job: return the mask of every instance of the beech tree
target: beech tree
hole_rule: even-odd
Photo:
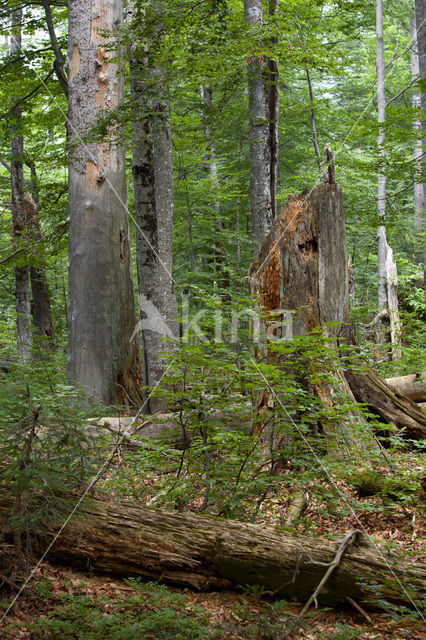
[[[419,66],[421,85],[421,104],[424,115],[422,124],[423,134],[423,167],[425,166],[424,157],[424,146],[426,135],[426,90],[425,86],[426,70],[426,0],[415,0],[415,5],[416,25],[418,50]],[[424,266],[424,280],[425,300],[426,302],[426,233],[425,235]],[[425,183],[423,179],[423,189],[425,189]],[[424,202],[426,199],[425,194],[424,196]],[[426,223],[426,216],[425,218],[425,225]]]
[[[172,141],[170,122],[170,107],[166,88],[162,84],[165,78],[159,67],[148,69],[147,51],[143,46],[132,50],[130,61],[131,98],[132,104],[132,167],[135,204],[136,254],[142,323],[143,365],[144,387],[154,388],[162,378],[165,368],[160,356],[173,348],[171,340],[177,331],[177,307],[173,277],[172,240],[174,203]],[[162,410],[164,403],[155,398],[147,398],[148,409],[152,412]],[[129,4],[128,19],[130,25],[135,11],[134,3]],[[154,87],[147,85],[146,76],[150,71],[156,83]]]
[[[276,62],[263,54],[253,56],[249,62],[249,98],[250,120],[250,203],[252,222],[252,232],[253,244],[255,252],[268,231],[275,216],[278,169],[278,121],[279,105],[277,84],[278,80],[278,68]],[[264,18],[261,0],[244,0],[245,18],[250,25],[262,25]],[[270,5],[270,15],[274,15],[278,2],[271,0]]]
[[[69,170],[69,301],[68,372],[69,380],[85,388],[91,397],[110,403],[139,402],[141,390],[141,378],[137,338],[131,341],[136,322],[130,260],[129,232],[126,192],[125,158],[119,127],[111,127],[103,138],[95,142],[84,142],[83,137],[89,134],[102,112],[108,112],[122,105],[124,94],[124,80],[116,64],[109,61],[113,54],[108,48],[108,42],[114,38],[122,24],[122,3],[118,0],[71,0],[69,4],[68,86],[68,131],[71,147]]]
[[[24,148],[22,126],[22,109],[19,101],[14,104],[18,97],[14,96],[12,100],[11,146],[11,187],[13,232],[16,240],[27,231],[29,212],[24,196],[23,169]],[[15,278],[17,345],[19,358],[24,361],[30,359],[32,343],[31,328],[30,283],[28,264],[15,266]],[[10,50],[11,54],[20,55],[21,45],[22,40],[21,35],[22,9],[18,8],[12,11],[11,25],[12,30]]]

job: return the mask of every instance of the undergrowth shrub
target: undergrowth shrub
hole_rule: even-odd
[[[80,490],[92,473],[95,460],[92,453],[92,443],[84,426],[88,410],[82,410],[78,400],[76,390],[67,385],[64,378],[62,362],[53,359],[46,362],[25,363],[13,366],[0,382],[0,498],[2,506],[2,529],[13,536],[17,552],[30,547],[32,533],[55,526],[56,522],[62,522],[78,499],[71,494]]]

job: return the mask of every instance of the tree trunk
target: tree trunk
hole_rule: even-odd
[[[154,89],[146,84],[147,66],[147,52],[142,49],[133,51],[130,62],[130,72],[132,107],[132,142],[133,158],[132,162],[135,203],[136,238],[136,251],[141,313],[146,318],[141,321],[144,362],[144,385],[153,388],[159,383],[165,372],[165,366],[161,359],[162,354],[173,349],[172,344],[164,339],[177,336],[177,304],[174,289],[172,249],[173,215],[173,174],[172,141],[170,126],[170,108],[164,88],[158,88],[164,79],[158,69],[150,70],[157,77],[158,85]],[[158,398],[147,398],[148,410],[152,413],[164,410],[164,402]],[[128,3],[128,21],[131,22],[135,9],[134,3]]]
[[[378,235],[378,306],[379,312],[387,307],[386,274],[386,245],[387,247],[385,222],[386,212],[386,163],[385,132],[384,125],[386,117],[385,111],[386,107],[385,88],[385,73],[383,37],[383,0],[376,0],[376,55],[377,89],[378,117],[379,133],[377,142],[379,159],[378,174],[378,216],[379,220]]]
[[[420,76],[422,83],[421,104],[424,115],[422,123],[423,135],[423,157],[424,159],[424,147],[426,140],[426,89],[424,85],[426,76],[426,0],[415,0],[416,27],[417,31],[417,36],[418,52]],[[426,233],[425,233],[424,256],[424,279],[425,301],[426,304]],[[426,189],[426,184],[423,179],[423,189]],[[424,201],[426,201],[425,190],[424,192]],[[425,162],[423,158],[423,169]],[[426,215],[425,217],[425,226],[426,224]]]
[[[426,401],[426,373],[417,373],[404,376],[388,378],[383,381],[392,388],[392,389],[400,394],[404,395],[417,403]]]
[[[179,514],[153,510],[134,503],[93,500],[81,508],[83,518],[74,519],[60,535],[46,557],[52,561],[86,570],[89,568],[99,572],[125,577],[140,576],[145,579],[160,579],[172,584],[182,585],[199,590],[236,588],[242,585],[260,585],[277,597],[308,599],[321,581],[327,569],[322,563],[329,563],[334,559],[339,545],[338,541],[309,537],[281,529],[231,521],[227,522],[188,514]],[[365,536],[356,535],[348,545],[340,563],[331,575],[319,597],[320,604],[331,605],[344,604],[348,596],[362,603],[373,603],[382,597],[392,602],[413,604],[403,584],[409,584],[423,593],[426,586],[426,565],[420,562],[408,562],[402,557],[370,543]],[[38,537],[35,546],[38,552],[44,551],[54,534],[50,533]]]
[[[23,168],[23,159],[24,155],[22,111],[19,104],[13,110],[11,117],[11,192],[13,235],[16,240],[27,232],[28,218],[28,213],[24,197]],[[32,341],[31,330],[31,313],[29,275],[29,266],[25,265],[15,267],[16,313],[17,347],[18,356],[21,361],[29,360],[31,356]],[[12,55],[20,54],[21,48],[21,35],[22,9],[20,8],[12,11],[11,25],[12,29],[10,51]],[[16,97],[11,98],[12,105],[16,103]]]
[[[265,55],[258,55],[251,58],[249,65],[249,100],[250,122],[250,203],[251,209],[253,246],[255,251],[270,228],[275,212],[275,205],[277,170],[277,123],[275,119],[278,113],[278,69],[276,63],[269,61]],[[245,18],[250,25],[262,25],[263,19],[262,0],[244,0]],[[276,3],[271,2],[271,11]]]
[[[386,185],[387,181],[386,172],[385,124],[386,118],[385,73],[383,32],[383,0],[376,0],[376,58],[378,115],[379,133],[377,142],[379,159],[378,172],[378,217],[379,221],[378,232],[378,313],[387,308],[390,327],[390,340],[392,344],[392,354],[393,359],[401,358],[400,339],[401,330],[398,311],[398,301],[396,292],[397,280],[396,264],[393,259],[393,253],[387,242],[386,225]],[[385,342],[386,329],[384,325],[380,334],[381,341]]]
[[[220,204],[218,196],[219,179],[215,143],[212,129],[210,124],[213,108],[213,99],[212,88],[209,86],[201,86],[201,96],[203,101],[204,111],[205,132],[207,141],[207,171],[211,181],[210,191],[213,196],[213,208],[215,215],[215,238],[214,242],[215,250],[215,264],[217,279],[217,283],[220,289],[225,295],[229,296],[229,274],[226,268],[225,259],[223,231],[224,227],[220,209]]]
[[[420,440],[426,438],[426,414],[417,404],[407,396],[395,390],[374,372],[371,370],[364,374],[354,374],[348,371],[346,376],[357,402],[365,403],[375,413],[387,423],[395,425],[398,429],[402,429],[402,434],[411,439]]]
[[[265,312],[275,312],[273,319],[276,324],[278,310],[292,312],[292,334],[298,337],[320,327],[325,335],[338,341],[352,342],[349,320],[348,271],[347,264],[345,222],[341,191],[336,185],[324,184],[315,188],[309,195],[305,192],[289,198],[262,244],[259,255],[250,270],[252,293],[260,297]],[[424,413],[412,400],[395,392],[371,370],[365,374],[357,374],[341,370],[336,362],[335,383],[327,388],[317,385],[316,392],[324,404],[333,406],[336,402],[334,390],[339,389],[350,399],[365,402],[386,421],[405,428],[404,433],[411,438],[424,438],[426,434],[426,419]],[[351,421],[349,417],[335,428],[331,425],[323,425],[328,441],[338,438],[345,444],[356,451],[361,437],[366,437],[360,420]],[[279,329],[275,329],[276,336],[280,338]],[[367,431],[367,446],[370,440]]]
[[[95,142],[83,143],[81,137],[88,134],[103,109],[109,111],[121,106],[124,98],[124,78],[119,75],[118,65],[108,61],[113,54],[105,47],[115,36],[110,34],[106,40],[103,31],[116,32],[122,24],[122,3],[118,0],[69,0],[69,44],[68,48],[69,96],[68,122],[71,153],[69,168],[69,319],[68,376],[70,381],[83,387],[91,397],[107,403],[140,403],[141,385],[138,340],[130,340],[136,325],[130,255],[130,244],[126,195],[125,155],[118,126],[110,127],[107,137]]]
[[[413,127],[416,138],[413,155],[415,166],[414,201],[414,223],[416,233],[423,233],[425,224],[425,198],[423,182],[421,179],[422,163],[422,124],[420,120],[414,120]],[[420,76],[419,59],[417,49],[417,36],[415,15],[410,18],[410,38],[413,42],[413,46],[411,49],[411,76],[413,81]],[[416,109],[421,109],[421,96],[419,92],[412,95],[412,107]],[[422,263],[423,257],[421,256],[419,261]]]

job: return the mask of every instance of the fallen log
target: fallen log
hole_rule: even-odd
[[[309,537],[281,527],[269,527],[233,521],[225,521],[189,514],[171,513],[147,508],[136,503],[122,502],[96,498],[82,506],[82,516],[72,520],[60,534],[47,554],[48,559],[60,564],[122,577],[137,576],[147,579],[159,579],[174,584],[187,586],[198,590],[219,589],[232,589],[241,585],[260,585],[272,595],[306,601],[321,582],[328,567],[321,563],[333,563],[341,541]],[[413,604],[413,590],[426,591],[426,564],[387,551],[372,543],[363,535],[357,533],[347,546],[341,560],[328,579],[318,598],[325,605],[342,605],[348,597],[366,605],[380,598],[399,603]],[[55,531],[36,536],[35,549],[41,554],[53,540]]]
[[[345,375],[349,382],[352,391],[357,401],[365,404],[386,422],[394,425],[399,429],[403,430],[403,434],[409,438],[419,440],[426,438],[426,414],[422,408],[407,396],[397,391],[377,375],[372,369],[364,374],[355,374],[348,371]]]
[[[426,373],[416,373],[408,375],[390,378],[386,378],[385,381],[393,390],[406,396],[417,403],[424,402],[426,401]]]

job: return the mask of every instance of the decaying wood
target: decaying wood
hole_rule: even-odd
[[[296,492],[291,496],[289,504],[283,523],[285,526],[290,527],[298,520],[302,513],[306,505],[306,491],[307,490],[303,489]]]
[[[403,430],[402,434],[409,438],[418,440],[426,438],[426,413],[410,398],[395,390],[376,374],[372,369],[363,374],[345,373],[357,401],[367,404],[369,408],[386,422],[394,425]]]
[[[257,260],[252,265],[250,270],[252,294],[256,295],[266,315],[271,314],[271,325],[276,324],[278,310],[292,311],[292,332],[294,336],[303,336],[321,328],[323,334],[341,344],[353,342],[349,321],[348,264],[346,253],[346,232],[341,190],[335,185],[323,184],[310,191],[289,198],[262,244]],[[313,384],[309,379],[305,381],[309,389],[313,388],[325,406],[332,406],[339,402],[338,393],[345,395],[347,399],[367,403],[370,409],[388,423],[394,423],[407,437],[418,439],[426,437],[426,418],[424,412],[408,397],[396,391],[371,370],[361,374],[346,371],[336,362],[334,384]],[[339,437],[345,447],[353,448],[360,441],[356,429],[360,429],[359,416],[355,415],[353,421],[349,415],[339,424],[321,424],[329,442]],[[277,338],[283,337],[278,326],[273,331]],[[266,393],[264,403],[267,407],[268,398]]]
[[[214,589],[231,589],[241,585],[260,585],[278,597],[292,597],[306,601],[321,582],[329,564],[335,559],[341,540],[334,541],[306,536],[282,529],[232,521],[225,521],[189,514],[170,513],[147,508],[134,503],[95,499],[81,508],[83,517],[72,520],[53,545],[48,555],[49,560],[62,564],[119,576],[140,576],[147,579],[156,579],[201,590]],[[426,564],[411,559],[409,563],[404,558],[369,543],[365,537],[357,535],[348,545],[338,565],[328,579],[318,598],[321,603],[335,605],[343,604],[348,596],[363,604],[382,598],[395,602],[412,603],[403,584],[424,592],[426,588]],[[53,539],[54,531],[38,537],[35,542],[36,551],[42,552]]]
[[[417,403],[426,401],[426,372],[421,373],[416,373],[404,376],[390,378],[386,378],[385,381],[393,390],[406,396]]]

